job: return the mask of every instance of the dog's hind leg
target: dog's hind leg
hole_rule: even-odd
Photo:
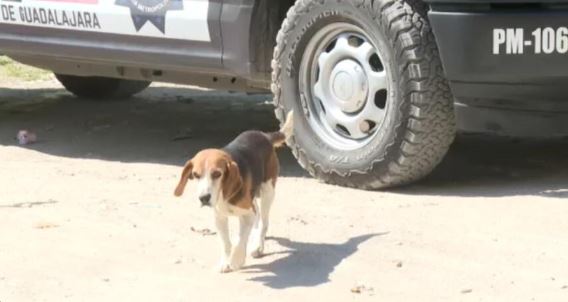
[[[269,214],[275,195],[275,187],[273,181],[269,181],[261,185],[259,197],[260,197],[258,218],[258,222],[252,239],[254,243],[254,245],[250,255],[254,258],[258,258],[263,256],[264,250],[265,239],[267,232],[269,224]]]

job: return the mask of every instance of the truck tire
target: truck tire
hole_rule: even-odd
[[[85,77],[69,75],[55,74],[55,75],[58,80],[68,91],[81,98],[93,99],[122,98],[128,98],[140,92],[149,86],[152,82],[100,77]]]
[[[454,139],[456,129],[452,96],[442,66],[433,34],[426,16],[427,6],[420,1],[402,0],[299,0],[289,11],[278,34],[272,64],[272,86],[276,115],[282,124],[288,111],[294,110],[294,135],[288,143],[301,166],[313,176],[331,184],[366,189],[379,189],[411,183],[429,174],[442,160]]]

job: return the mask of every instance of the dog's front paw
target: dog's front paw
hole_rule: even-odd
[[[231,272],[232,270],[229,263],[223,259],[215,268],[216,271],[223,274]]]
[[[246,253],[246,249],[242,248],[235,248],[232,253],[230,258],[229,265],[231,270],[236,271],[234,270],[239,270],[245,263]]]
[[[264,256],[264,253],[263,248],[259,247],[254,249],[253,249],[251,253],[250,252],[251,257],[256,258],[260,258]]]

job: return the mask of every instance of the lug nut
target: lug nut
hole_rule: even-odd
[[[359,126],[360,130],[364,133],[368,133],[370,130],[370,126],[369,122],[365,121],[362,121]]]

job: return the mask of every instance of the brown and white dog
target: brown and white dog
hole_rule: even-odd
[[[223,252],[219,270],[224,273],[240,269],[245,263],[249,235],[254,245],[250,256],[257,258],[263,255],[265,238],[269,222],[269,213],[275,194],[275,187],[279,171],[279,164],[275,148],[284,144],[291,137],[293,130],[293,115],[291,111],[279,132],[267,133],[259,131],[245,131],[222,149],[206,149],[199,152],[185,164],[179,183],[175,191],[175,196],[182,196],[188,180],[197,180],[197,195],[203,206],[211,206],[214,210],[215,224],[222,244]],[[229,235],[228,216],[235,216],[239,218],[239,240],[232,246]],[[255,233],[251,236],[252,228],[255,227]]]

